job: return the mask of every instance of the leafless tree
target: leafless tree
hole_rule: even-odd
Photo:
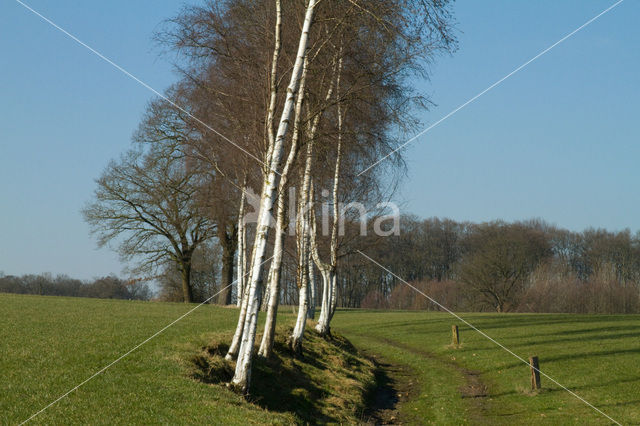
[[[192,256],[196,248],[214,235],[215,227],[201,212],[196,202],[196,193],[205,175],[193,167],[187,167],[185,154],[176,145],[157,143],[141,145],[123,155],[119,160],[111,162],[96,182],[95,199],[82,210],[84,217],[97,237],[99,246],[104,246],[111,242],[115,243],[122,259],[128,262],[135,261],[137,270],[156,271],[166,262],[172,262],[181,274],[183,300],[188,303],[193,300],[191,281]]]
[[[515,224],[492,223],[478,226],[465,242],[467,252],[463,257],[460,267],[460,280],[499,312],[513,310],[518,302],[530,273],[534,271],[543,260],[551,257],[552,251],[546,235],[540,231]]]

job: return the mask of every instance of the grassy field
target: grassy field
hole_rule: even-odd
[[[274,362],[257,366],[255,380],[277,367],[292,374],[279,377],[279,392],[259,402],[271,411],[247,401],[223,387],[194,379],[194,361],[215,342],[226,341],[236,322],[236,310],[205,305],[34,419],[35,423],[55,424],[170,423],[295,423],[316,419],[349,423],[357,420],[356,405],[364,383],[371,380],[371,364],[339,345],[329,346],[315,337],[303,362],[278,356]],[[445,424],[608,424],[612,423],[544,377],[542,391],[533,395],[529,389],[529,371],[525,365],[460,323],[461,348],[449,348],[451,317],[445,314],[417,312],[382,312],[347,310],[337,312],[333,328],[366,353],[393,367],[398,391],[406,393],[399,405],[398,421]],[[13,424],[21,422],[190,309],[181,304],[28,296],[0,294],[0,424]],[[524,357],[539,355],[542,370],[623,424],[640,424],[640,316],[520,315],[467,314],[465,318]],[[333,399],[331,381],[341,384],[337,392],[354,396]],[[278,398],[295,398],[298,406],[278,405]],[[280,319],[285,326],[293,322],[291,315],[284,312]],[[295,371],[303,372],[304,381],[292,384]],[[309,417],[286,411],[308,411]],[[269,396],[268,387],[255,393]],[[350,414],[339,418],[341,409]]]
[[[0,424],[12,424],[24,420],[191,308],[180,304],[12,295],[0,294],[0,316],[3,322],[0,333]],[[105,424],[210,423],[287,423],[294,419],[290,415],[268,412],[244,401],[241,397],[221,388],[209,385],[189,378],[184,360],[211,341],[211,333],[220,330],[232,330],[238,317],[235,310],[203,306],[153,340],[34,419],[36,423],[55,424]]]
[[[543,389],[538,393],[531,393],[529,370],[527,366],[474,331],[445,313],[352,311],[336,313],[334,327],[347,336],[357,348],[381,355],[389,362],[409,366],[414,384],[410,401],[400,406],[400,418],[408,422],[443,424],[611,424],[613,423],[543,376],[541,381]],[[532,355],[539,356],[541,370],[603,411],[621,424],[640,424],[640,316],[624,315],[599,316],[552,314],[464,314],[462,317],[525,359]],[[460,325],[461,348],[450,348],[451,324]]]

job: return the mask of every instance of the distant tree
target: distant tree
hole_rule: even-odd
[[[465,243],[466,252],[460,266],[460,280],[481,297],[481,299],[499,312],[507,311],[514,308],[529,276],[544,259],[551,257],[552,253],[551,246],[545,233],[519,224],[506,224],[498,222],[480,225],[469,235]]]
[[[197,189],[207,177],[196,168],[187,164],[186,156],[177,144],[156,142],[146,144],[128,152],[117,161],[112,161],[97,181],[95,200],[83,210],[83,214],[97,238],[100,247],[113,241],[117,243],[117,250],[124,261],[137,261],[137,269],[143,271],[155,271],[168,261],[172,262],[180,273],[184,303],[193,301],[193,292],[191,282],[192,256],[197,247],[215,234],[215,227],[200,211],[194,199]]]
[[[215,240],[211,240],[198,246],[193,255],[191,274],[192,296],[194,302],[203,302],[210,299],[221,288],[220,281],[220,271],[225,268],[220,266],[221,250],[220,245],[215,243]],[[163,269],[163,273],[158,277],[159,287],[159,299],[165,301],[181,301],[183,297],[181,281],[181,275],[171,263],[167,263]]]

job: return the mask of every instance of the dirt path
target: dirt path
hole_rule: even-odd
[[[371,400],[369,410],[366,414],[370,424],[396,424],[401,423],[398,410],[398,406],[404,402],[409,400],[416,394],[418,385],[415,381],[415,376],[407,366],[392,363],[369,351],[361,351],[373,360],[378,368],[376,375],[378,386]],[[473,416],[470,420],[473,424],[486,423],[488,419],[484,415],[486,408],[486,399],[488,395],[488,387],[481,381],[480,372],[467,369],[459,365],[453,360],[443,358],[427,351],[417,349],[389,339],[369,336],[363,336],[411,353],[446,364],[465,378],[465,385],[459,388],[461,398],[470,399]]]
[[[412,398],[417,391],[416,383],[411,370],[406,366],[398,364],[393,364],[382,358],[378,355],[369,351],[361,350],[363,354],[373,361],[376,367],[375,375],[376,381],[376,387],[369,397],[369,402],[368,407],[364,414],[364,419],[367,424],[385,425],[386,424],[399,424],[398,409],[398,405]]]

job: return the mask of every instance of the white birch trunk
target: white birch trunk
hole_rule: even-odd
[[[246,261],[245,242],[246,234],[244,220],[246,193],[245,194],[246,186],[246,177],[245,179],[242,188],[241,200],[238,215],[237,256],[237,270],[236,291],[237,297],[236,306],[241,307],[242,303],[246,270]]]
[[[270,164],[275,144],[274,125],[273,127],[276,107],[277,95],[277,69],[280,51],[281,49],[281,33],[282,21],[281,0],[275,0],[276,12],[276,20],[274,36],[274,49],[272,57],[272,64],[270,78],[270,97],[267,115],[266,123],[268,139],[268,147],[267,154],[265,158],[265,163]],[[265,175],[269,172],[265,167],[264,171]]]
[[[248,290],[248,302],[244,328],[234,376],[231,382],[233,386],[245,393],[248,389],[250,381],[251,364],[258,317],[258,305],[262,284],[262,265],[265,253],[276,186],[277,174],[283,149],[284,140],[286,135],[291,117],[305,57],[307,52],[308,36],[312,21],[316,0],[309,0],[307,6],[296,58],[286,96],[270,161],[270,168],[263,183],[254,248],[251,277]]]
[[[311,179],[311,175],[313,155],[314,141],[320,119],[320,113],[313,119],[311,127],[307,135],[307,147],[298,207],[297,224],[298,254],[298,259],[299,307],[296,325],[289,339],[289,346],[294,353],[300,353],[309,304],[308,287],[308,282],[309,274],[308,270],[309,262],[309,240],[311,232],[311,226],[310,219],[313,208],[313,187]],[[334,85],[330,85],[327,95],[327,100],[331,97]]]
[[[315,276],[313,266],[313,261],[310,255],[308,255],[308,268],[307,270],[309,278],[309,287],[308,291],[309,299],[309,303],[307,315],[307,318],[314,319],[315,315],[316,299],[316,289]]]
[[[271,272],[270,270],[267,276],[267,285],[264,286],[264,293],[260,299],[259,308],[260,311],[265,312],[267,311],[268,301],[270,298],[271,289],[269,285],[268,284],[271,280]],[[275,258],[275,251],[273,255]]]
[[[316,236],[315,214],[312,213],[311,221],[312,227],[310,242],[311,255],[317,268],[319,269],[322,279],[322,296],[320,312],[315,328],[318,333],[323,336],[329,334],[329,325],[330,319],[329,317],[332,286],[331,284],[334,273],[330,264],[323,262],[320,258],[317,246]]]
[[[337,304],[337,268],[333,268],[333,273],[331,277],[331,297],[329,307],[329,313],[328,318],[327,331],[330,332],[330,323],[335,313],[336,308]]]
[[[320,260],[315,239],[312,239],[312,252],[314,255],[314,260],[321,270],[323,279],[323,299],[318,323],[316,325],[316,330],[319,334],[324,335],[330,334],[330,322],[335,312],[337,301],[337,238],[339,211],[338,212],[339,200],[339,185],[342,150],[342,135],[343,113],[340,98],[340,85],[342,66],[342,50],[340,48],[336,81],[336,88],[338,116],[338,138],[332,195],[333,201],[333,214],[332,229],[330,245],[330,263],[326,264]],[[315,237],[315,215],[314,217],[313,224]]]
[[[338,98],[337,106],[338,112],[338,137],[336,163],[334,174],[333,197],[333,218],[330,250],[331,280],[330,300],[329,307],[330,309],[328,317],[327,332],[330,332],[330,322],[334,315],[337,303],[337,254],[338,244],[337,240],[338,222],[339,212],[339,189],[340,173],[342,153],[342,135],[343,113],[340,98],[340,72],[342,68],[342,56],[339,61],[339,71],[337,79],[336,90]]]
[[[306,324],[307,314],[309,304],[308,291],[308,275],[303,273],[302,276],[302,282],[299,291],[299,307],[295,326],[289,341],[289,345],[292,351],[296,354],[300,354],[302,350],[302,341]]]
[[[225,359],[230,360],[235,359],[238,353],[241,338],[243,331],[247,306],[246,287],[245,283],[251,279],[246,277],[247,272],[246,263],[246,225],[244,222],[244,217],[246,197],[246,176],[242,188],[241,203],[240,201],[238,228],[238,242],[239,240],[238,256],[237,303],[240,308],[238,320],[235,332],[226,355]]]
[[[278,187],[278,199],[276,221],[276,228],[274,248],[274,256],[271,263],[269,274],[268,289],[269,295],[267,303],[267,313],[262,340],[258,353],[261,356],[267,358],[271,355],[275,333],[275,328],[280,292],[281,270],[283,252],[284,238],[286,234],[285,223],[286,207],[285,192],[288,179],[289,173],[297,155],[300,130],[300,126],[307,68],[306,66],[307,60],[305,59],[296,101],[294,125],[291,147],[281,175]]]
[[[248,298],[246,293],[241,300],[241,308],[239,314],[237,326],[229,348],[227,353],[224,359],[231,360],[235,359],[239,352],[241,338],[243,333],[246,314],[248,303]]]

